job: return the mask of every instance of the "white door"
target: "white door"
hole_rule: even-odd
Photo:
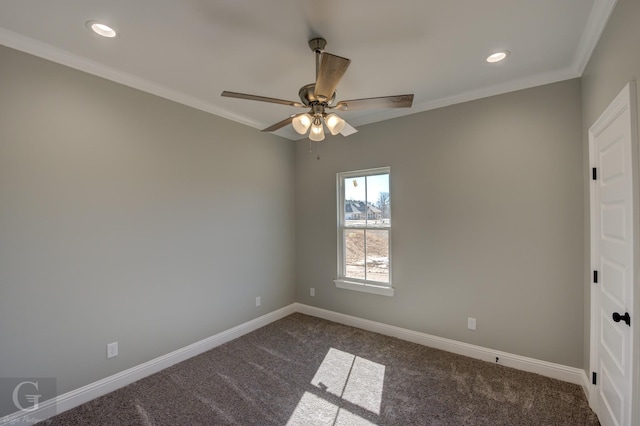
[[[591,199],[591,249],[594,274],[591,290],[591,368],[596,373],[593,405],[602,425],[630,426],[632,421],[633,341],[632,324],[634,303],[633,298],[635,270],[634,207],[633,175],[636,164],[631,155],[636,153],[632,145],[635,132],[635,86],[629,83],[589,130],[590,158],[592,168]]]

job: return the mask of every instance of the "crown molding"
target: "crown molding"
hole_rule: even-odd
[[[130,87],[215,115],[255,128],[260,128],[262,124],[230,112],[203,100],[165,87],[152,82],[87,59],[46,43],[0,28],[0,44],[74,69],[78,70]]]
[[[533,75],[525,78],[513,80],[475,90],[466,91],[452,96],[431,100],[413,105],[409,113],[398,110],[391,110],[371,115],[359,120],[353,120],[355,125],[364,125],[395,118],[406,115],[418,113],[493,96],[558,82],[575,78],[580,76],[571,67],[555,71]]]
[[[594,4],[575,54],[572,66],[573,70],[578,76],[582,75],[601,36],[612,13],[617,3],[617,0],[595,0]]]

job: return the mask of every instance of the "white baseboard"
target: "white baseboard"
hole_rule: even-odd
[[[18,412],[0,418],[0,425],[31,425],[111,392],[171,366],[207,351],[289,315],[297,312],[393,337],[430,347],[494,363],[497,356],[500,364],[525,371],[539,374],[582,386],[588,398],[591,385],[584,370],[512,354],[452,340],[360,318],[298,303],[294,303],[287,306],[162,356],[41,403],[36,411]]]
[[[28,412],[20,411],[0,418],[0,425],[31,425],[68,410],[118,389],[171,366],[207,351],[289,315],[295,312],[295,303],[252,320],[172,352],[131,368],[43,402],[39,404],[38,409]]]
[[[595,411],[595,402],[594,398],[595,394],[595,385],[592,384],[590,379],[586,371],[585,371],[583,375],[583,381],[581,384],[588,401],[591,408]]]
[[[568,382],[582,386],[588,396],[588,379],[584,370],[544,361],[456,341],[385,324],[302,304],[296,303],[296,311],[305,314],[389,336],[434,348],[494,363],[498,357],[498,364]]]

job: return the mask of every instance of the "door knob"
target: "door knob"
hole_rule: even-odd
[[[629,327],[631,324],[631,322],[629,313],[627,312],[623,315],[618,314],[620,313],[614,312],[612,316],[614,322],[620,322],[622,319]]]

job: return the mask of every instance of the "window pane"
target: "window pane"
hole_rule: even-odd
[[[354,226],[364,227],[366,223],[366,208],[365,177],[354,177],[352,178],[345,178],[344,182],[345,202],[344,200],[345,216],[345,225],[349,227]]]
[[[383,174],[379,175],[367,176],[367,202],[369,207],[367,216],[368,220],[367,226],[374,227],[386,227],[390,226],[390,203],[389,180],[389,174]]]
[[[348,229],[344,229],[344,236],[345,260],[345,276],[352,278],[365,279],[365,247],[364,230]]]
[[[366,267],[366,279],[370,281],[384,282],[389,283],[389,232],[386,230],[366,230],[366,254],[367,258]]]
[[[338,210],[340,235],[338,269],[339,277],[355,281],[370,282],[385,286],[391,286],[390,262],[391,258],[390,245],[391,212],[390,199],[390,170],[387,166],[378,168],[353,172],[338,173],[338,185],[339,203]]]

